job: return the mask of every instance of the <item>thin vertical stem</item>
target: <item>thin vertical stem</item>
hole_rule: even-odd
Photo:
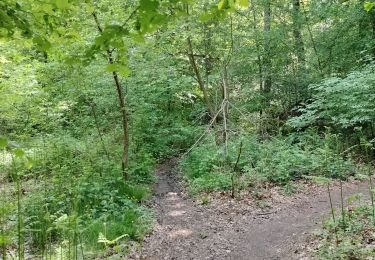
[[[328,192],[330,205],[332,217],[334,222],[336,222],[334,211],[332,200],[331,196],[330,187],[329,183],[327,183],[327,190]]]
[[[23,220],[22,218],[22,214],[21,195],[21,188],[20,177],[21,176],[17,175],[17,227],[18,247],[18,259],[21,260],[24,258],[23,247],[23,243],[22,224]]]
[[[375,210],[374,199],[373,188],[372,177],[370,174],[369,179],[369,189],[371,201],[372,209],[373,222],[375,226]]]
[[[342,181],[340,178],[340,189],[341,205],[341,211],[342,217],[343,225],[344,229],[346,225],[345,218],[344,205],[343,192]]]
[[[127,107],[125,101],[125,97],[123,93],[122,86],[117,72],[113,70],[112,74],[113,78],[116,88],[122,119],[123,135],[123,146],[122,167],[123,177],[125,181],[128,180],[129,156],[129,136],[128,121]],[[97,16],[95,12],[93,12],[92,15],[96,24],[98,30],[101,35],[103,30],[100,24]],[[108,60],[108,64],[114,64],[114,60],[112,50],[108,49],[106,51]]]
[[[332,217],[334,224],[334,230],[336,241],[336,246],[338,243],[338,237],[337,233],[336,220],[335,216],[334,211],[332,200],[330,189],[330,186],[328,181],[327,186],[327,190],[328,192],[330,205]]]

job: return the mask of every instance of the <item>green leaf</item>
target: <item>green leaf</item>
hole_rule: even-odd
[[[26,166],[29,170],[30,169],[33,167],[34,161],[31,159],[33,158],[27,157]]]
[[[64,10],[68,9],[69,5],[68,0],[56,0],[56,5],[59,9]]]
[[[199,18],[201,22],[207,22],[213,19],[214,17],[212,13],[208,12],[205,12],[201,14]]]
[[[38,50],[43,51],[47,51],[50,47],[51,49],[51,44],[48,40],[43,37],[39,36],[37,36],[33,38],[33,42],[36,46]]]
[[[249,6],[249,0],[238,0],[238,4],[242,7],[246,7],[245,8]]]
[[[8,145],[8,141],[5,137],[1,137],[0,135],[0,148],[4,148]]]
[[[143,35],[139,33],[131,33],[130,35],[133,40],[137,43],[141,44],[145,43],[144,35]]]
[[[364,3],[364,9],[368,12],[372,10],[375,6],[375,2],[372,2],[368,1]]]
[[[15,150],[14,148],[14,154],[18,157],[23,157],[25,154],[24,150],[20,148],[16,148]]]
[[[106,66],[105,70],[108,72],[117,72],[121,75],[125,77],[129,76],[131,71],[130,70],[127,66],[121,64],[115,63],[114,63]]]
[[[221,10],[223,9],[227,1],[225,0],[221,0],[218,4],[218,9]]]

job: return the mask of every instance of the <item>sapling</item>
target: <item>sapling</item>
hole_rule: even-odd
[[[235,196],[235,176],[237,173],[238,169],[238,165],[242,151],[243,142],[241,140],[238,153],[237,158],[237,159],[234,166],[233,171],[231,178],[231,197],[234,198]]]
[[[327,193],[328,191],[330,205],[332,218],[334,223],[334,230],[336,241],[336,246],[338,243],[338,236],[337,232],[336,221],[334,211],[332,200],[330,189],[329,179],[327,182]]]
[[[342,181],[340,178],[340,193],[341,203],[341,207],[342,223],[344,229],[346,226],[345,216],[344,205],[343,190]]]
[[[312,177],[308,177],[317,183],[320,184],[326,184],[329,201],[330,209],[332,218],[334,225],[334,231],[336,239],[336,243],[338,243],[338,239],[336,225],[336,218],[333,205],[331,193],[330,184],[330,179],[320,176],[310,176]]]
[[[374,197],[373,190],[372,175],[370,170],[369,179],[369,190],[371,202],[372,208],[372,215],[373,223],[375,226],[375,210]]]

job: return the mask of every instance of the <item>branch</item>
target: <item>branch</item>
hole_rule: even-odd
[[[189,150],[182,155],[182,157],[184,157],[192,151],[195,147],[203,138],[209,131],[214,122],[217,117],[221,112],[224,108],[227,101],[224,100],[222,103],[220,108],[211,120],[208,126],[203,133],[189,149]]]

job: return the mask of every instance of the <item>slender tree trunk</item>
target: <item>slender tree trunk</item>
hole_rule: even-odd
[[[271,76],[272,67],[270,43],[271,18],[271,2],[272,1],[268,0],[265,2],[264,9],[264,26],[263,30],[264,34],[264,46],[263,67],[264,75],[263,92],[265,100],[265,106],[268,106],[270,102],[270,95],[272,84],[272,74]]]
[[[223,107],[223,121],[224,129],[223,136],[225,148],[224,152],[225,154],[225,160],[227,160],[228,156],[228,129],[227,125],[228,121],[227,122],[229,110],[228,107],[229,96],[228,87],[228,76],[227,67],[228,66],[224,65],[223,78]]]
[[[306,89],[306,84],[304,84],[304,79],[306,67],[305,49],[302,35],[301,31],[301,27],[302,23],[300,17],[300,0],[292,0],[293,8],[293,34],[295,43],[295,47],[297,59],[297,82],[295,83],[296,89],[295,94],[296,100],[296,104],[305,95]]]
[[[293,6],[293,32],[295,43],[295,48],[297,56],[298,62],[298,66],[301,72],[305,69],[306,60],[305,55],[305,50],[304,43],[301,31],[301,25],[302,25],[300,17],[300,0],[292,0]]]
[[[125,100],[121,84],[117,72],[113,70],[112,74],[113,78],[116,88],[119,104],[122,117],[123,137],[123,149],[122,164],[122,168],[124,180],[128,179],[129,156],[129,142],[128,119],[127,110]],[[98,29],[99,33],[103,33],[103,29],[102,29],[97,17],[95,11],[92,15],[94,19]],[[106,52],[109,65],[114,63],[112,51],[108,49]]]
[[[318,68],[322,78],[323,77],[324,77],[323,67],[318,50],[317,49],[317,45],[314,38],[311,27],[309,23],[309,20],[305,9],[303,9],[303,11],[305,18],[306,23],[310,38],[315,55],[318,63]]]
[[[257,52],[257,58],[259,83],[259,89],[262,94],[263,94],[263,73],[262,60],[260,48],[259,40],[255,35],[254,39]],[[252,13],[253,19],[253,27],[254,33],[256,36],[257,32],[257,25],[258,23],[256,18],[256,14],[255,5],[253,0],[251,0]],[[260,111],[260,115],[261,117],[263,111],[261,108]]]
[[[188,53],[188,57],[193,70],[200,89],[202,91],[204,99],[205,102],[209,113],[211,118],[215,115],[213,107],[209,98],[208,92],[206,88],[200,72],[197,64],[195,58],[193,50],[192,42],[190,37],[187,38]]]
[[[370,11],[371,13],[371,19],[372,35],[373,41],[375,41],[375,11],[374,9]],[[375,58],[375,44],[373,44],[372,47],[372,53],[374,60]]]

